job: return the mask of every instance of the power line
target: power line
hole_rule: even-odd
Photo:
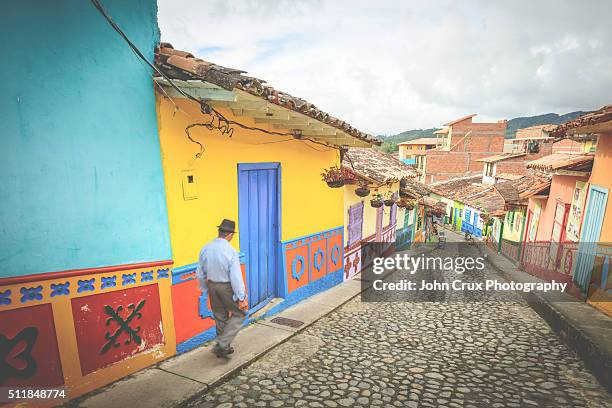
[[[127,36],[107,12],[99,0],[90,0],[93,5],[111,26],[121,37],[128,45],[135,55],[143,61],[152,69],[163,78],[178,92],[186,98],[196,102],[200,105],[200,109],[203,114],[212,116],[208,122],[202,122],[194,123],[186,127],[185,130],[187,137],[190,141],[200,146],[200,151],[196,156],[198,159],[202,154],[205,148],[202,144],[191,137],[189,130],[194,127],[201,126],[211,130],[217,130],[222,134],[230,137],[234,134],[231,125],[237,126],[246,130],[256,131],[271,135],[280,136],[291,136],[294,140],[309,141],[313,143],[322,145],[330,149],[342,149],[339,147],[331,146],[327,143],[323,143],[311,138],[302,138],[301,133],[295,131],[291,133],[285,132],[276,132],[256,127],[252,127],[236,121],[227,118],[203,100],[196,97],[186,92],[174,83],[172,79],[168,76],[154,64],[149,61],[132,41]],[[309,147],[321,152],[322,150],[309,146]]]

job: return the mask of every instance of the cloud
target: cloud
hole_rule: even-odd
[[[242,69],[280,89],[305,99],[362,130],[374,133],[394,133],[417,127],[433,127],[469,113],[480,113],[479,120],[494,120],[552,112],[594,109],[611,102],[612,74],[612,27],[602,17],[612,13],[612,3],[606,0],[585,2],[523,1],[504,2],[478,1],[315,1],[297,0],[275,1],[227,1],[159,0],[159,22],[163,40],[219,64]]]

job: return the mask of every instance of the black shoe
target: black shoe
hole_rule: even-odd
[[[227,357],[229,355],[233,353],[234,353],[234,349],[231,346],[226,348],[222,348],[221,346],[217,344],[213,349],[213,353],[219,358]]]

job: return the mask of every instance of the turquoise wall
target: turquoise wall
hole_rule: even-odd
[[[23,0],[5,3],[0,14],[0,32],[6,41],[0,66],[3,87],[0,96],[0,117],[2,121],[0,144],[0,245],[1,277],[167,259],[171,257],[153,86],[150,72],[98,13],[88,0],[65,0],[43,1]],[[149,59],[153,59],[154,47],[159,39],[156,0],[102,0],[108,11]]]

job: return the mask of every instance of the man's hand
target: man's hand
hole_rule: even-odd
[[[238,305],[239,309],[245,311],[245,312],[248,311],[248,296],[245,296],[244,300],[238,301]]]

